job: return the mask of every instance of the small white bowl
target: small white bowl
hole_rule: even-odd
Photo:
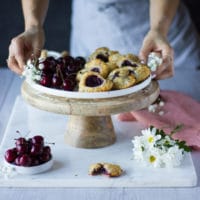
[[[52,159],[47,162],[40,165],[27,167],[14,165],[15,164],[8,163],[5,159],[4,162],[6,167],[9,167],[16,171],[18,173],[28,175],[32,175],[41,173],[46,171],[50,169],[53,165],[53,158],[50,158]]]

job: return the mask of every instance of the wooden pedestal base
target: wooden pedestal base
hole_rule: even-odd
[[[71,115],[68,122],[67,126],[67,130],[65,134],[65,142],[70,145],[73,146],[83,148],[98,148],[110,145],[114,143],[116,139],[113,126],[111,117],[109,116],[98,116],[100,117],[94,116],[81,116]]]
[[[121,96],[117,97],[101,99],[93,98],[87,99],[69,98],[61,97],[44,93],[35,89],[25,81],[23,82],[21,91],[24,99],[31,105],[43,110],[56,113],[69,115],[70,117],[65,135],[65,139],[66,143],[76,147],[89,148],[97,148],[107,146],[113,144],[115,141],[115,135],[110,115],[124,112],[128,112],[134,110],[139,110],[145,108],[151,104],[155,101],[159,94],[159,86],[157,82],[153,81],[145,88],[134,93]]]

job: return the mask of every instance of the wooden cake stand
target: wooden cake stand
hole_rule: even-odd
[[[69,115],[67,130],[64,136],[67,144],[77,147],[84,148],[97,148],[107,146],[112,144],[115,142],[116,138],[112,122],[111,115],[114,114],[131,111],[132,110],[139,110],[147,107],[155,101],[159,94],[159,86],[157,82],[153,81],[145,88],[137,92],[130,94],[118,97],[95,99],[97,98],[83,99],[60,97],[54,95],[50,95],[39,91],[30,86],[26,81],[24,81],[21,88],[22,98],[23,96],[24,100],[33,106],[43,110],[60,114],[64,114]]]

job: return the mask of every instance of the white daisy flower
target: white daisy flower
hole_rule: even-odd
[[[183,159],[184,155],[185,152],[189,151],[188,147],[187,146],[184,142],[180,142],[176,140],[173,140],[170,136],[166,135],[165,134],[163,130],[155,129],[157,128],[149,128],[141,131],[143,135],[139,136],[137,136],[132,140],[133,146],[134,144],[133,151],[133,156],[136,161],[147,166],[160,167],[175,167],[180,166]]]

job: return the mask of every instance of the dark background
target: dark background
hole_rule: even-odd
[[[70,24],[71,4],[71,0],[50,0],[50,3],[45,25],[46,41],[45,48],[58,51],[67,50],[69,49],[69,38]],[[0,66],[6,66],[6,59],[8,56],[8,48],[11,38],[23,32],[24,28],[24,21],[22,13],[21,4],[21,0],[6,0],[0,7]]]
[[[45,23],[46,41],[45,48],[58,51],[67,50],[69,49],[69,44],[70,34],[69,36],[70,28],[70,22],[71,4],[71,0],[50,0],[50,4],[49,9]],[[6,59],[8,55],[8,48],[11,38],[22,32],[24,28],[24,22],[22,14],[21,5],[21,0],[6,0],[1,4],[0,11],[0,66],[6,66]],[[192,17],[200,33],[200,0],[184,0],[190,11]]]

